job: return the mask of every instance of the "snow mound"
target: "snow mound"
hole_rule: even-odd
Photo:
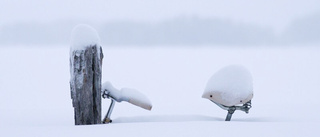
[[[204,92],[202,96],[204,98],[206,98],[220,104],[227,106],[233,106],[239,104],[243,104],[247,102],[252,99],[253,95],[253,82],[251,74],[248,69],[240,65],[231,65],[221,69],[212,76],[209,80],[207,84]]]
[[[115,100],[118,102],[120,102],[124,101],[128,102],[132,104],[148,110],[150,110],[152,109],[152,105],[151,102],[145,95],[138,91],[134,89],[128,88],[123,88],[120,90],[114,88],[110,82],[105,82],[102,86],[102,93],[104,90],[108,94]]]
[[[72,29],[71,38],[71,46],[73,50],[80,50],[84,49],[88,46],[92,46],[97,45],[95,46],[100,46],[100,39],[98,34],[96,30],[92,27],[88,25],[84,24],[80,24],[76,26],[75,26],[73,30]]]

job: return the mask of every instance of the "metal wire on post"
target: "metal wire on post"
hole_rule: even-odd
[[[111,114],[113,110],[115,103],[115,101],[113,97],[109,95],[109,94],[108,90],[104,90],[102,94],[102,98],[105,98],[103,99],[107,98],[111,100],[110,107],[109,105],[108,111],[103,120],[102,121],[103,125],[104,124],[112,123],[112,121],[110,117],[111,117]]]
[[[104,124],[111,123],[112,121],[110,117],[114,107],[115,103],[115,102],[111,97],[111,102],[107,113],[104,118],[102,122]]]

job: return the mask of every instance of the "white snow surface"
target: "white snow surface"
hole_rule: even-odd
[[[221,69],[212,76],[207,83],[203,96],[203,98],[206,98],[226,106],[232,106],[245,103],[252,99],[253,95],[253,82],[251,74],[248,69],[241,65],[230,65]]]
[[[100,47],[100,38],[97,31],[92,27],[88,25],[84,24],[80,24],[76,26],[75,26],[72,31],[71,36],[71,42],[70,40],[72,51],[75,50],[80,50],[84,49],[89,46],[93,46],[95,45]]]
[[[69,50],[67,45],[63,45],[57,48],[47,46],[27,48],[7,45],[7,47],[0,47],[0,100],[0,136],[7,137],[33,137],[37,136],[56,137],[66,137],[75,136],[79,137],[98,136],[125,137],[129,136],[150,137],[166,136],[171,137],[198,137],[226,136],[249,137],[299,137],[303,136],[318,137],[320,124],[320,102],[319,98],[320,94],[320,48],[317,44],[315,47],[309,46],[277,48],[248,48],[243,49],[215,47],[189,48],[125,48],[121,46],[117,48],[104,47],[103,73],[102,81],[111,81],[118,87],[133,87],[142,91],[152,102],[152,111],[146,111],[127,103],[117,103],[113,110],[111,117],[114,123],[89,126],[74,126],[74,115],[70,93]],[[230,122],[224,122],[227,112],[208,100],[201,98],[208,79],[221,68],[231,64],[241,64],[250,70],[254,81],[254,96],[249,114],[239,111],[234,113]],[[110,104],[110,99],[102,99],[102,118],[106,113]]]
[[[151,102],[145,95],[138,91],[134,89],[128,88],[123,88],[120,90],[117,89],[113,87],[113,85],[108,81],[104,83],[103,83],[102,87],[102,91],[107,91],[108,94],[112,97],[118,102],[120,102],[125,101],[130,103],[148,110],[150,110],[152,109],[152,105]]]

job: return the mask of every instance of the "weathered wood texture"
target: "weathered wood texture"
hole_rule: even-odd
[[[101,122],[101,88],[102,62],[103,56],[102,49],[100,46],[92,45],[82,50],[74,50],[70,52],[70,75],[71,73],[70,85],[71,95],[73,107],[74,107],[75,125],[79,125],[100,124]]]

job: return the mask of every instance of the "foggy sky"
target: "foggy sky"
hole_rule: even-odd
[[[307,14],[320,11],[320,0],[279,0],[275,1],[265,0],[229,0],[225,1],[217,0],[44,0],[0,0],[0,25],[19,22],[51,22],[63,20],[72,20],[76,19],[85,21],[100,22],[123,20],[153,22],[173,18],[179,16],[196,16],[206,18],[224,18],[240,22],[257,24],[263,26],[269,26],[274,28],[278,31],[284,29],[294,18],[301,17]]]

